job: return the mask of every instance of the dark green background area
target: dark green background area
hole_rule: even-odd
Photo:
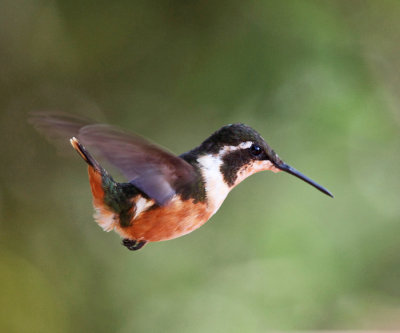
[[[263,332],[273,330],[347,329],[400,329],[400,179],[399,175],[400,151],[400,3],[396,1],[183,1],[3,0],[0,4],[0,331],[7,332]],[[119,235],[104,232],[93,222],[90,193],[85,165],[67,143],[58,150],[37,134],[25,120],[30,110],[57,110],[84,115],[140,133],[178,153],[191,149],[222,125],[241,121],[257,129],[282,159],[334,192],[334,200],[287,174],[262,173],[251,177],[231,193],[220,210],[204,227],[189,235],[172,241],[150,244],[136,254],[121,246]]]

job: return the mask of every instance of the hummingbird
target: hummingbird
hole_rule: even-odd
[[[136,134],[130,134],[115,126],[97,123],[69,114],[49,112],[37,112],[31,114],[30,121],[38,130],[52,139],[69,138],[72,146],[87,164],[89,181],[93,198],[94,220],[106,231],[116,231],[123,239],[121,243],[130,250],[139,250],[147,243],[169,240],[188,234],[203,225],[216,213],[231,190],[249,176],[261,171],[285,172],[299,178],[329,196],[334,197],[329,191],[281,160],[257,131],[247,125],[239,123],[223,126],[196,147],[178,156]],[[126,178],[128,182],[117,182],[92,155],[89,150],[105,160],[119,170]]]

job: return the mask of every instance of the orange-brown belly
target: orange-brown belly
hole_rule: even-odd
[[[212,214],[207,208],[206,203],[199,203],[193,204],[192,200],[183,201],[177,200],[173,200],[166,206],[159,207],[145,211],[132,221],[131,226],[125,228],[118,226],[116,230],[121,236],[139,241],[144,240],[152,242],[167,240],[182,236],[200,227],[210,218]]]

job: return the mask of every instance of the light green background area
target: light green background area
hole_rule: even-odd
[[[400,3],[396,1],[184,1],[3,0],[0,4],[0,332],[261,332],[272,330],[353,329],[400,329],[400,129]],[[56,110],[89,116],[140,133],[179,154],[193,147],[222,125],[241,121],[257,129],[282,159],[334,192],[333,200],[288,174],[261,173],[251,177],[231,192],[220,211],[204,226],[190,235],[171,241],[151,244],[134,253],[121,246],[119,235],[104,232],[93,222],[90,193],[85,165],[66,143],[59,151],[39,136],[25,121],[30,110]]]

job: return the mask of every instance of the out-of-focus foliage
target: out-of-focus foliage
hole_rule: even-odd
[[[0,180],[0,332],[263,332],[268,329],[379,329],[400,327],[400,176],[400,78],[400,3],[396,1],[183,1],[3,0],[0,4],[0,130],[1,147]],[[176,240],[149,245],[135,254],[124,249],[117,234],[106,234],[92,221],[91,198],[84,164],[66,144],[61,155],[26,123],[27,113],[32,110],[61,110],[116,124],[149,137],[178,153],[190,149],[223,124],[242,121],[258,129],[283,159],[330,189],[335,195],[334,201],[289,175],[264,173],[251,177],[232,192],[219,212],[201,230]]]

